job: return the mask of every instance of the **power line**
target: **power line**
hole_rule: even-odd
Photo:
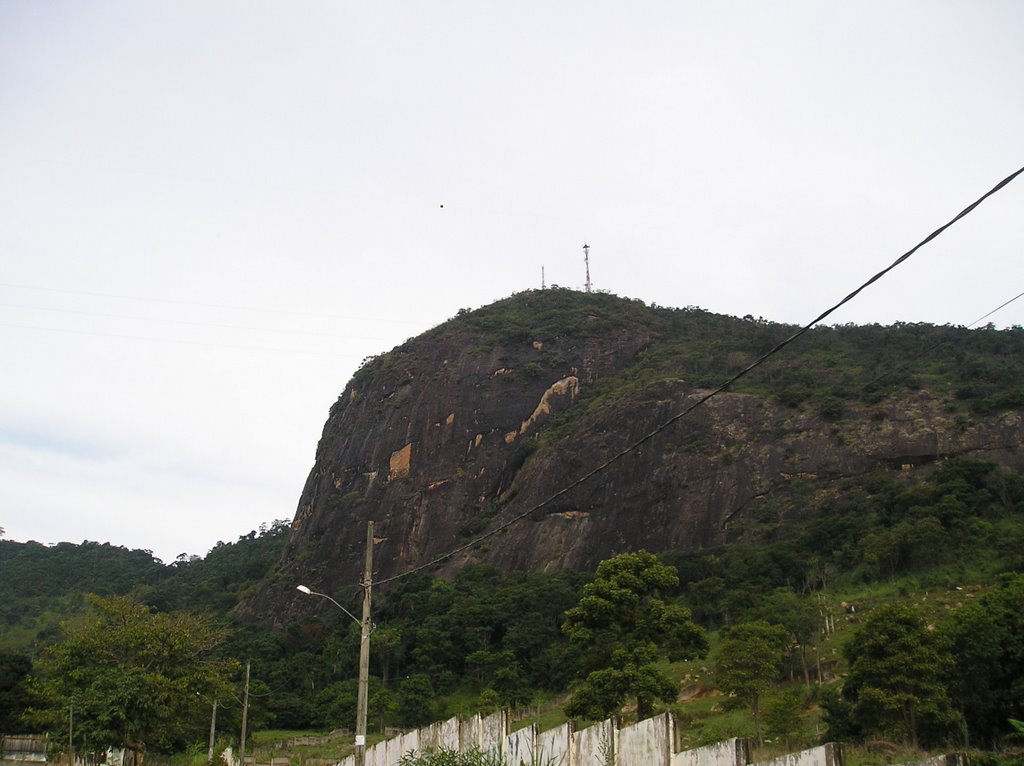
[[[908,259],[921,248],[971,212],[987,199],[1002,189],[1024,172],[1024,166],[1005,178],[947,222],[935,230],[888,266],[871,277],[844,298],[775,346],[724,382],[642,437],[545,499],[486,533],[467,543],[437,557],[426,563],[377,582],[373,585],[382,585],[434,566],[478,544],[538,511],[605,470],[705,403],[725,390],[779,352],[884,276]]]
[[[903,358],[901,362],[890,369],[880,373],[865,383],[863,388],[868,389],[887,378],[903,372],[908,368],[910,363],[926,356],[947,342],[947,339],[941,339],[909,356]],[[967,325],[965,329],[970,329],[985,319],[1024,296],[1024,291],[1001,304]]]
[[[969,328],[974,326],[1017,300],[1024,295],[1023,291],[1012,298],[1006,301],[997,307],[975,320],[967,326]]]

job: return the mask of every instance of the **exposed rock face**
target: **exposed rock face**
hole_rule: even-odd
[[[356,375],[331,410],[300,500],[280,572],[249,607],[255,613],[269,613],[280,594],[300,581],[334,592],[359,582],[367,519],[376,522],[376,580],[423,564],[541,504],[541,508],[483,543],[444,562],[448,568],[479,560],[505,568],[550,571],[565,567],[589,569],[606,557],[628,550],[697,549],[742,537],[744,519],[776,489],[795,479],[829,479],[870,471],[881,465],[912,468],[954,455],[973,455],[1024,468],[1022,416],[1017,411],[978,419],[950,413],[947,396],[921,391],[868,406],[851,406],[840,422],[825,421],[811,407],[786,407],[771,397],[722,393],[649,439],[570,492],[559,491],[645,438],[703,393],[684,379],[618,386],[603,397],[597,394],[610,378],[621,382],[653,341],[643,324],[612,323],[584,312],[579,317],[580,332],[520,331],[498,335],[454,320],[369,363]],[[517,300],[552,301],[559,297],[529,294]],[[600,332],[586,332],[591,321],[602,325]]]

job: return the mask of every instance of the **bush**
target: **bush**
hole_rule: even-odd
[[[429,750],[420,752],[412,751],[402,756],[399,761],[399,766],[506,766],[506,762],[500,755],[482,751],[475,748],[462,753],[453,750],[443,749],[435,751]]]

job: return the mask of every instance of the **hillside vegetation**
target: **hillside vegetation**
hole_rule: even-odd
[[[716,649],[732,627],[760,619],[792,632],[774,679],[765,692],[766,711],[788,704],[796,710],[788,725],[766,714],[768,739],[784,735],[805,744],[828,730],[854,740],[878,735],[853,719],[842,697],[805,689],[801,679],[822,677],[825,690],[836,688],[850,665],[842,649],[869,615],[892,601],[911,605],[928,625],[947,625],[976,670],[1000,662],[998,656],[978,657],[979,645],[964,631],[987,620],[1007,620],[1004,605],[987,614],[985,594],[1004,574],[1021,570],[1024,544],[1024,476],[990,463],[953,460],[924,478],[908,478],[897,471],[884,471],[846,485],[794,528],[779,527],[774,540],[758,547],[738,545],[694,553],[665,554],[661,558],[679,574],[679,587],[667,595],[689,610],[712,637],[712,652],[702,660],[663,666],[682,691],[678,700],[668,704],[687,724],[686,741],[696,745],[734,734],[754,735],[750,714],[719,693],[714,667]],[[567,571],[554,574],[504,574],[490,566],[465,569],[450,581],[419,573],[378,590],[371,662],[370,731],[422,724],[451,715],[506,706],[525,712],[547,709],[557,712],[580,667],[578,649],[562,634],[562,623],[591,575]],[[154,585],[114,579],[104,590],[130,593],[149,606],[213,612],[233,629],[221,655],[253,665],[250,729],[346,729],[354,719],[358,645],[358,627],[335,610],[310,613],[281,633],[232,622],[227,598],[210,598],[211,590],[237,594],[252,572],[247,567],[281,542],[281,528],[244,538],[203,560],[163,567]],[[1011,684],[1024,682],[1020,656],[1015,655],[1001,672],[1002,681],[985,680],[989,703],[976,698],[971,742],[992,744],[1011,733],[1005,717],[1024,714]],[[94,543],[50,549],[32,546],[6,561],[5,571],[16,584],[49,552],[85,566],[95,554]],[[9,619],[3,638],[6,658],[36,654],[59,634],[44,634],[27,650],[15,641],[26,629]],[[28,598],[54,614],[74,603],[66,618],[81,609],[72,593],[48,598],[38,593]],[[222,703],[217,718],[225,729],[239,730],[240,705],[230,699]],[[971,679],[956,677],[957,662],[949,663],[945,680],[951,690]],[[203,741],[202,717],[197,715],[196,729],[177,746]],[[140,552],[113,549],[124,565],[140,560]],[[1012,651],[1014,638],[985,646],[987,651]],[[839,631],[822,633],[826,613]],[[1001,683],[1009,690],[1001,702],[993,689]],[[1024,595],[1019,583],[1007,593]],[[353,591],[347,606],[357,609]],[[5,541],[5,550],[21,545]]]
[[[1013,746],[1011,718],[1024,718],[1024,476],[1019,434],[1024,396],[1024,331],[905,325],[819,328],[740,381],[712,417],[651,445],[629,468],[607,474],[597,490],[482,545],[443,574],[419,571],[374,589],[369,721],[373,736],[457,714],[511,707],[519,721],[557,722],[576,694],[577,710],[608,710],[607,686],[587,685],[587,675],[617,657],[649,686],[612,701],[623,717],[672,708],[684,723],[689,746],[736,735],[761,736],[768,747],[839,737],[852,742],[892,741],[910,746]],[[174,730],[154,730],[151,749],[203,751],[213,698],[220,732],[240,730],[242,667],[251,664],[248,731],[348,729],[354,719],[359,626],[328,603],[295,592],[300,581],[326,591],[353,613],[361,591],[344,567],[359,567],[361,540],[338,530],[370,513],[390,513],[380,527],[381,569],[404,570],[431,546],[450,551],[547,491],[544,484],[587,467],[678,408],[692,391],[717,385],[795,330],[759,319],[724,317],[695,308],[667,309],[606,295],[550,290],[521,294],[454,319],[363,365],[333,407],[294,523],[274,522],[198,557],[163,564],[149,553],[90,542],[52,546],[0,540],[0,729],[48,729],[55,741],[67,741],[62,701],[46,697],[68,665],[85,629],[104,629],[102,615],[202,615],[210,661],[234,676],[204,681],[209,688],[190,695]],[[706,645],[691,630],[686,652],[656,646],[671,631],[604,624],[599,652],[580,631],[581,597],[594,593],[594,567],[576,569],[543,559],[555,534],[570,553],[585,519],[615,552],[638,547],[631,536],[681,513],[706,513],[691,499],[715,492],[740,503],[678,543],[654,551],[672,575],[659,577],[651,619],[691,620],[708,640],[705,656],[680,661]],[[454,427],[423,467],[412,460],[391,476],[388,461],[409,438],[385,436],[415,420],[429,437]],[[576,395],[525,431],[509,436],[552,382],[572,372],[583,382]],[[899,666],[913,667],[920,686],[886,687],[885,648],[870,643],[880,633],[906,649]],[[759,642],[773,662],[745,665],[744,649]],[[768,434],[772,444],[751,444],[749,433]],[[542,553],[516,558],[527,543]]]

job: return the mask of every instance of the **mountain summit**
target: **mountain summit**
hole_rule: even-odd
[[[716,396],[567,493],[562,489],[636,443],[793,332],[795,327],[713,314],[698,308],[668,309],[618,297],[557,289],[524,292],[456,317],[361,366],[330,411],[278,571],[249,606],[262,614],[274,608],[277,594],[302,582],[331,593],[359,582],[368,519],[376,522],[375,579],[424,565],[521,514],[525,518],[442,563],[449,569],[483,561],[507,570],[592,569],[601,560],[627,550],[691,550],[774,534],[788,515],[804,512],[838,479],[887,467],[912,473],[951,456],[975,456],[1023,469],[1021,408],[1024,404],[1024,331],[907,324],[816,328],[739,382],[733,391]]]

